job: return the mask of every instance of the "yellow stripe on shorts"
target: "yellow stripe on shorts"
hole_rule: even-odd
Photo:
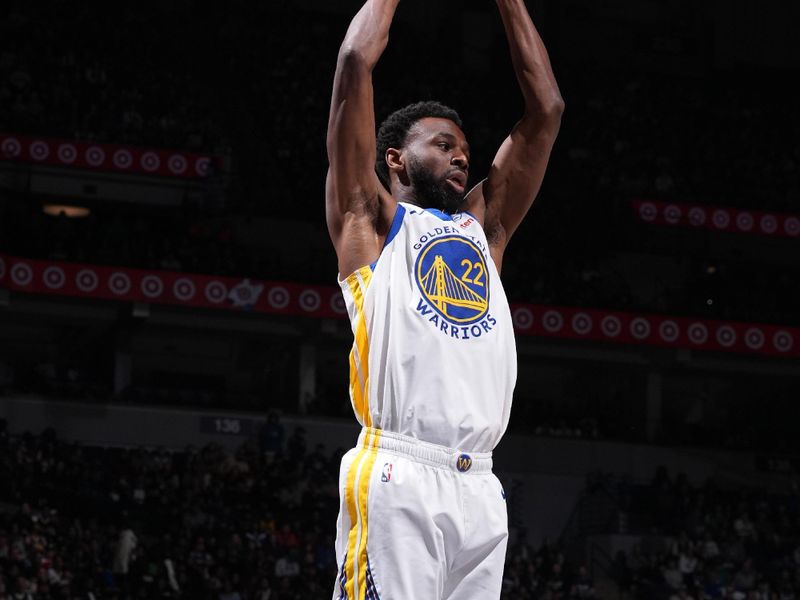
[[[368,428],[372,426],[371,416],[369,408],[369,343],[366,325],[366,319],[363,311],[364,297],[370,283],[372,275],[372,270],[370,266],[364,266],[351,274],[346,280],[354,300],[357,313],[357,318],[353,349],[350,354],[350,391],[356,413],[360,417],[362,425]]]
[[[380,436],[380,430],[369,430],[362,446],[348,471],[345,492],[345,497],[351,524],[348,539],[345,570],[346,578],[345,590],[348,598],[354,600],[365,600],[366,590],[368,523],[368,499],[369,485],[378,450],[377,443]]]

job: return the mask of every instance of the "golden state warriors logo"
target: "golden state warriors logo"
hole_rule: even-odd
[[[421,251],[417,259],[415,272],[417,283],[424,298],[435,311],[450,323],[457,325],[466,325],[477,322],[487,314],[489,302],[489,284],[485,258],[475,243],[463,236],[448,236],[431,240]]]
[[[472,465],[472,458],[467,454],[461,454],[457,459],[457,468],[459,472],[465,472],[469,471]]]

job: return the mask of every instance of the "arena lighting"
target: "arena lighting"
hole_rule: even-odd
[[[45,204],[43,207],[43,212],[48,215],[57,217],[62,213],[64,213],[66,217],[73,218],[83,218],[89,216],[90,212],[89,208],[69,205]]]

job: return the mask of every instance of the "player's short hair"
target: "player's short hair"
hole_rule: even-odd
[[[407,106],[393,112],[381,123],[377,135],[376,171],[385,189],[390,190],[389,170],[385,159],[385,155],[388,148],[402,148],[406,141],[407,135],[414,124],[421,119],[430,117],[449,119],[462,128],[461,118],[455,110],[437,101],[421,101]]]

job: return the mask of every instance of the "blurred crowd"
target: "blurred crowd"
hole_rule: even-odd
[[[160,449],[121,449],[82,446],[60,440],[53,430],[11,438],[0,419],[0,536],[0,600],[80,600],[178,598],[197,600],[283,600],[327,597],[331,592],[336,573],[333,538],[338,502],[338,472],[342,449],[330,453],[323,447],[307,448],[302,429],[287,437],[278,418],[270,418],[256,438],[232,453],[214,445],[177,452]],[[523,541],[510,548],[502,598],[594,598],[593,585],[584,568],[569,564],[557,548],[546,545],[536,550]],[[532,581],[539,581],[541,595],[533,595]]]
[[[650,530],[628,553],[620,552],[616,557],[611,571],[627,598],[647,600],[723,599],[740,600],[794,600],[800,596],[800,494],[796,484],[788,491],[774,491],[766,487],[717,486],[710,480],[701,486],[691,486],[683,473],[673,478],[662,466],[657,471],[650,486],[632,487],[622,502],[627,513],[649,524]]]
[[[298,428],[288,436],[278,417],[268,418],[256,437],[232,452],[215,445],[175,451],[157,448],[118,449],[83,446],[61,440],[53,430],[11,438],[0,419],[0,563],[0,600],[180,598],[219,600],[281,600],[328,596],[336,574],[333,533],[337,509],[337,475],[342,449],[309,448],[303,431]],[[593,572],[576,558],[581,554],[546,541],[536,548],[526,538],[524,529],[514,529],[503,578],[503,600],[567,600],[610,597],[595,581],[598,576],[615,581],[621,598],[631,600],[796,600],[800,595],[800,494],[797,487],[783,492],[732,485],[723,488],[710,480],[701,486],[691,486],[683,474],[673,478],[662,466],[648,486],[618,485],[617,499],[629,522],[640,524],[631,551],[620,551],[607,567]]]

